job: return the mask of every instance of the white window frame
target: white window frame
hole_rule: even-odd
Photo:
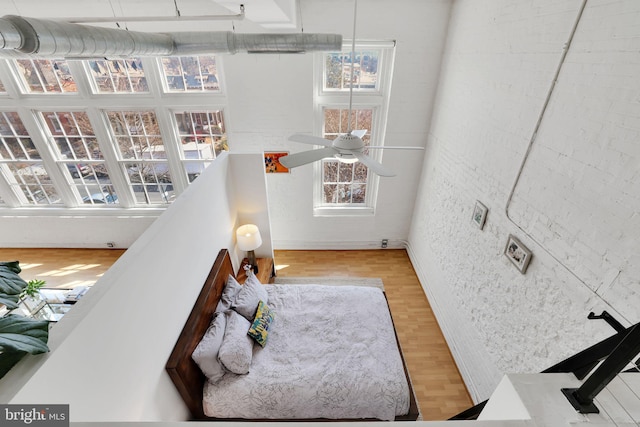
[[[209,164],[214,161],[219,155],[215,153],[212,145],[213,157],[209,159],[190,159],[186,157],[182,147],[182,139],[183,135],[180,133],[178,124],[176,114],[181,113],[203,113],[208,114],[216,112],[220,112],[222,114],[225,131],[227,127],[226,112],[224,106],[215,107],[215,105],[205,108],[201,107],[193,108],[171,109],[171,119],[173,124],[174,136],[180,148],[178,151],[181,167],[189,182],[191,181],[189,177],[188,168],[189,170],[188,164],[194,164],[203,166],[206,168],[205,164]],[[227,144],[228,142],[228,134],[227,136]]]
[[[0,60],[0,77],[6,91],[0,94],[0,110],[18,113],[42,158],[37,161],[48,172],[59,199],[55,204],[31,204],[21,190],[17,189],[11,174],[0,165],[0,211],[7,213],[11,209],[20,209],[25,215],[60,215],[67,211],[82,212],[87,215],[118,215],[125,211],[129,214],[156,216],[167,208],[168,204],[149,204],[138,202],[131,188],[124,165],[129,161],[120,159],[112,137],[105,111],[118,111],[153,110],[156,115],[165,147],[175,195],[181,194],[189,185],[179,145],[180,139],[174,127],[173,111],[223,110],[226,128],[228,128],[227,102],[224,87],[223,63],[220,57],[216,55],[216,65],[220,88],[220,92],[207,92],[167,93],[163,86],[163,75],[159,58],[141,58],[150,92],[120,93],[96,92],[88,61],[71,61],[68,65],[77,86],[77,92],[41,92],[30,93],[24,89],[24,83],[17,65],[13,59]],[[55,142],[51,140],[40,113],[48,111],[87,111],[118,199],[118,204],[89,206],[84,204],[75,186],[69,186],[70,175],[64,165],[65,161],[56,156]]]
[[[355,51],[364,50],[379,50],[376,89],[353,90],[352,110],[373,108],[372,133],[373,137],[370,141],[370,145],[377,146],[384,145],[389,100],[395,53],[395,41],[360,41],[356,40]],[[313,207],[314,216],[374,216],[380,178],[377,174],[369,173],[366,184],[366,196],[364,204],[350,205],[341,204],[337,205],[324,202],[322,161],[314,163],[313,192]],[[325,89],[325,58],[326,52],[319,52],[314,55],[314,135],[323,137],[324,110],[334,108],[349,109],[349,90]],[[342,52],[351,52],[352,40],[344,40]],[[369,155],[379,161],[382,156],[381,150],[372,150]]]
[[[221,56],[211,55],[191,55],[199,58],[204,57],[214,57],[216,68],[216,75],[218,86],[218,90],[206,90],[203,88],[200,90],[172,90],[169,86],[167,79],[168,77],[165,71],[162,59],[165,57],[159,57],[157,61],[160,72],[162,83],[162,89],[164,93],[173,94],[203,93],[217,95],[224,94],[223,85],[224,80],[222,76],[222,60]],[[180,58],[189,57],[189,55],[180,55],[175,58]]]

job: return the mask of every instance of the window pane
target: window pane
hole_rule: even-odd
[[[113,133],[116,138],[118,149],[122,159],[165,159],[164,147],[157,120],[155,113],[151,111],[129,112],[108,112],[107,115]]]
[[[337,203],[336,197],[337,195],[337,184],[324,184],[323,187],[324,202],[328,204],[335,203]]]
[[[337,182],[338,161],[332,160],[326,160],[323,162],[324,182],[326,183],[333,182]]]
[[[22,122],[17,112],[0,112],[0,158],[10,160],[27,160],[40,159],[40,155],[28,135],[27,131]]]
[[[118,199],[113,188],[109,174],[104,161],[91,161],[87,163],[83,162],[61,161],[59,166],[67,170],[71,178],[70,184],[76,187],[81,199],[81,203],[100,206],[118,204]]]
[[[353,178],[353,172],[354,164],[338,162],[338,167],[339,165],[338,172],[338,182],[343,183],[350,183]]]
[[[343,75],[342,71],[343,67],[343,53],[330,53],[325,56],[325,89],[343,89]]]
[[[340,133],[346,133],[350,128],[352,129],[352,130],[356,128],[353,125],[355,124],[355,114],[351,113],[351,117],[349,116],[349,112],[347,109],[343,109],[341,110],[340,111]],[[351,123],[350,124],[353,126],[349,127],[349,119],[351,119]]]
[[[0,147],[0,156],[5,159],[19,160],[20,159],[24,160],[39,159],[40,156],[30,138],[18,138],[6,137],[2,136],[2,144]]]
[[[327,135],[333,135],[337,136],[340,132],[340,110],[334,109],[325,109],[324,134]]]
[[[32,93],[60,93],[77,92],[76,84],[65,60],[57,59],[52,60],[46,59],[21,59],[16,61],[21,75],[27,86],[28,91]]]
[[[86,185],[80,186],[78,188],[83,204],[87,206],[114,207],[118,207],[119,202],[118,197],[110,181],[100,182],[93,181],[92,183],[87,183]]]
[[[13,134],[19,136],[28,137],[28,133],[19,116],[17,112],[4,112],[0,118],[0,130],[4,136],[4,134]]]
[[[325,65],[324,72],[325,90],[349,90],[351,83],[354,90],[371,91],[376,91],[378,88],[377,84],[378,78],[378,65],[380,52],[375,50],[356,50],[353,62],[353,75],[352,77],[351,56],[351,51],[329,53],[325,55]]]
[[[220,92],[215,56],[190,56],[188,57],[166,57],[162,58],[162,63],[168,90],[180,92],[193,91],[197,92],[208,91]]]
[[[362,109],[358,110],[355,110],[353,115],[355,119],[355,123],[353,123],[353,129],[365,129],[368,131],[364,138],[369,138],[371,134],[373,110],[371,109]]]
[[[368,169],[364,164],[357,162],[353,164],[324,159],[323,164],[323,199],[325,204],[364,204],[366,200],[366,185],[368,174]],[[325,108],[324,113],[324,138],[331,140],[348,131],[349,113],[348,109],[335,109]],[[367,130],[367,134],[362,138],[366,146],[370,144],[373,113],[373,109],[354,109],[351,114],[351,130],[361,129]]]
[[[351,203],[362,204],[366,203],[365,202],[366,194],[366,184],[355,184],[351,186],[352,190],[352,195],[351,193],[352,198]]]
[[[72,177],[72,185],[76,187],[82,203],[86,205],[99,206],[111,206],[119,204],[118,199],[112,184],[104,162],[77,163],[71,162],[61,162],[62,167],[66,167]]]
[[[127,161],[123,162],[130,184],[138,203],[149,204],[165,204],[173,201],[174,195],[172,181],[166,157],[165,149],[156,116],[153,111],[109,111],[107,115],[117,146],[120,157],[124,160],[138,160],[134,162]]]
[[[355,71],[354,88],[371,90],[372,89],[376,89],[377,85],[379,53],[375,51],[362,51],[356,54],[356,61],[354,65]]]
[[[12,186],[17,187],[18,192],[22,192],[26,198],[28,204],[41,205],[60,204],[61,202],[51,181],[49,176],[43,166],[40,162],[24,163],[18,163],[12,162],[5,165],[13,177]]]
[[[103,157],[92,127],[86,112],[41,112],[50,133],[59,151],[61,159],[72,159],[93,160],[102,159]]]
[[[368,174],[368,168],[363,164],[359,162],[357,162],[354,166],[354,182],[362,183],[366,183]]]
[[[178,127],[181,143],[180,147],[182,152],[183,164],[191,183],[222,151],[229,151],[228,147],[226,133],[222,111],[201,112],[191,112],[175,113],[176,120]],[[197,162],[193,160],[209,160],[206,162]]]
[[[119,93],[143,93],[149,91],[147,82],[142,64],[139,58],[131,58],[133,59],[115,60],[106,60],[88,61],[91,70],[91,74],[96,84],[98,92]]]
[[[166,163],[149,163],[145,162],[131,163],[127,162],[125,165],[134,194],[138,203],[147,204],[167,204],[172,202],[175,197],[171,177]]]

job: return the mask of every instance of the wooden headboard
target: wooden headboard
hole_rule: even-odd
[[[208,328],[229,274],[235,277],[228,250],[224,249],[219,252],[215,261],[169,358],[165,368],[189,409],[193,419],[207,419],[204,413],[202,403],[203,389],[205,382],[205,377],[196,363],[192,360],[191,355]]]

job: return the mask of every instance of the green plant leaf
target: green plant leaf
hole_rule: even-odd
[[[4,304],[9,309],[17,308],[20,295],[22,291],[28,284],[18,275],[21,271],[18,261],[12,261],[10,262],[0,262],[0,303]]]
[[[46,283],[46,281],[36,279],[32,279],[27,282],[27,286],[23,289],[19,297],[22,298],[28,296],[33,298],[39,294],[39,289],[43,287]]]
[[[0,319],[0,348],[3,352],[26,352],[32,354],[44,353],[49,351],[47,344],[49,327],[48,322],[10,314]]]
[[[0,379],[17,363],[28,353],[25,352],[12,351],[10,352],[2,352],[0,355]]]
[[[17,274],[21,273],[21,269],[19,266],[19,261],[9,261],[7,262],[0,262],[0,268],[4,268]]]

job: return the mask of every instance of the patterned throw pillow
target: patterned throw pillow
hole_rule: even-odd
[[[261,300],[258,305],[255,318],[247,334],[254,339],[261,347],[264,347],[267,341],[269,329],[274,319],[274,312]]]

